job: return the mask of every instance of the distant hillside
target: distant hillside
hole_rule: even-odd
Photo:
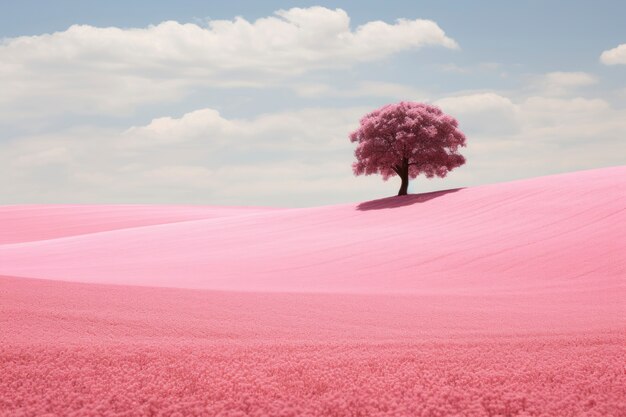
[[[470,188],[390,198],[362,203],[299,209],[286,209],[150,206],[7,206],[0,208],[0,241],[9,242],[0,246],[0,274],[16,276],[73,281],[230,290],[265,291],[377,292],[394,293],[442,291],[469,292],[485,289],[500,292],[527,289],[574,289],[573,285],[587,282],[600,289],[621,284],[626,273],[626,167],[616,167]]]

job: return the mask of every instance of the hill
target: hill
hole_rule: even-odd
[[[575,289],[582,284],[603,290],[622,283],[626,268],[623,250],[626,245],[626,167],[617,167],[494,185],[390,198],[357,204],[297,209],[250,209],[242,208],[135,206],[65,206],[5,207],[0,210],[1,231],[0,274],[27,277],[87,282],[229,290],[260,291],[415,293],[447,291],[458,292]]]
[[[626,416],[626,375],[622,366],[626,361],[626,166],[463,189],[385,199],[357,204],[298,209],[156,206],[0,206],[0,416],[319,416]]]

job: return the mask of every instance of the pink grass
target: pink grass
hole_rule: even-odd
[[[186,207],[116,206],[1,206],[0,212],[0,304],[0,416],[133,416],[138,415],[309,416],[626,416],[626,255],[626,168],[620,167],[433,194],[392,198],[355,205],[280,210]]]

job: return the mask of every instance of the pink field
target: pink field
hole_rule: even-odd
[[[0,206],[0,416],[247,416],[626,416],[626,166],[472,188],[393,198],[358,204],[299,209],[138,206]]]

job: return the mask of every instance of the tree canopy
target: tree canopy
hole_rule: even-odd
[[[384,106],[364,116],[360,121],[360,127],[350,134],[350,140],[359,144],[355,150],[356,162],[352,164],[355,175],[381,174],[385,181],[396,174],[401,178],[402,182],[398,195],[407,195],[409,180],[423,173],[428,179],[435,176],[445,177],[449,171],[464,164],[466,159],[458,152],[459,148],[465,146],[466,137],[458,128],[458,123],[455,118],[442,112],[438,107],[428,104],[412,102],[402,102]]]

